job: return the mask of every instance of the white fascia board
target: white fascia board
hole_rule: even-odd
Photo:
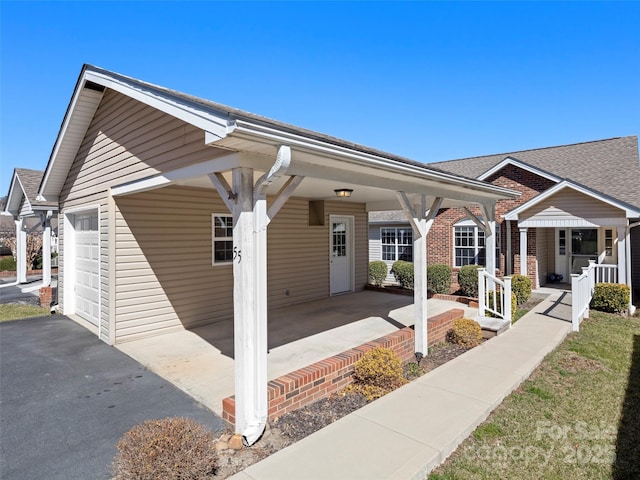
[[[558,177],[547,171],[529,165],[511,157],[507,157],[499,163],[477,177],[480,180],[485,180],[508,165],[514,166],[530,172],[547,179],[556,183],[561,182],[562,178]]]
[[[469,188],[483,194],[477,199],[472,201],[479,202],[486,200],[488,196],[495,199],[512,198],[517,198],[521,193],[502,187],[494,186],[481,181],[460,178],[452,174],[433,171],[416,165],[406,164],[397,161],[317,140],[292,133],[274,129],[263,125],[259,125],[237,120],[235,124],[235,129],[229,136],[240,136],[244,134],[250,137],[266,140],[268,143],[288,145],[298,150],[311,152],[335,158],[348,162],[400,173],[424,179],[432,180],[455,187]]]
[[[575,184],[567,180],[564,180],[527,202],[507,213],[502,217],[506,220],[518,220],[519,214],[536,205],[540,202],[553,195],[564,188],[568,188],[608,204],[625,212],[625,218],[632,218],[640,216],[640,210],[634,209],[622,203]]]
[[[24,199],[28,206],[28,211],[33,211],[32,206],[25,192],[18,175],[14,171],[14,174],[6,201],[5,210],[15,216],[19,215],[21,208],[20,209],[21,200]]]
[[[58,157],[60,149],[65,142],[66,134],[70,127],[71,123],[75,120],[74,115],[75,108],[84,91],[85,80],[82,77],[77,83],[69,105],[55,143],[37,195],[37,199],[51,201],[52,196],[58,197],[60,192],[48,192],[47,189],[49,182],[50,175],[56,165],[56,160]],[[93,92],[90,94],[101,99],[103,93],[97,92]],[[90,120],[86,120],[86,125],[83,125],[85,132],[89,125]]]
[[[228,126],[227,119],[207,111],[202,107],[198,108],[186,102],[177,100],[168,95],[164,95],[150,87],[146,88],[135,82],[93,70],[89,66],[84,72],[78,82],[59,133],[38,194],[38,198],[50,200],[58,196],[59,192],[46,191],[51,171],[55,168],[60,148],[64,143],[70,125],[75,118],[74,113],[79,99],[84,92],[86,82],[89,81],[120,93],[166,113],[196,127],[206,131],[208,135],[219,138],[224,138],[229,130],[233,128]],[[91,120],[87,119],[83,126],[85,131]],[[95,92],[96,98],[99,92]],[[99,93],[100,99],[103,93]]]
[[[84,77],[87,80],[118,92],[143,103],[221,138],[226,136],[228,129],[228,119],[205,110],[205,107],[196,108],[195,104],[189,105],[183,100],[178,101],[170,96],[138,83],[91,70],[87,70]]]
[[[518,227],[523,228],[587,228],[610,227],[623,228],[627,226],[627,220],[623,218],[573,218],[571,219],[526,219],[518,222]]]

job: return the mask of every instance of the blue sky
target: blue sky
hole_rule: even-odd
[[[157,84],[428,163],[434,161],[572,143],[640,133],[640,3],[614,2],[603,3],[317,2],[18,2],[0,1],[1,30],[0,139],[1,173],[0,195],[6,195],[13,167],[45,169],[82,64],[88,63]]]

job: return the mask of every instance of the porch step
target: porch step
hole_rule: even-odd
[[[509,327],[509,322],[499,318],[490,317],[482,316],[478,316],[476,320],[480,325],[482,329],[484,338],[490,338],[498,335],[506,331]]]

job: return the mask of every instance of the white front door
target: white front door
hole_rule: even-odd
[[[74,223],[75,237],[74,279],[75,307],[75,313],[93,324],[98,326],[99,316],[99,285],[100,281],[99,250],[98,213],[75,215]]]
[[[353,225],[354,221],[353,217],[345,216],[330,216],[330,295],[353,291],[354,287],[353,262],[353,249],[352,245]]]

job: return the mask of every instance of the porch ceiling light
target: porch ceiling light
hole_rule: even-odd
[[[353,191],[352,189],[335,189],[334,191],[337,197],[342,198],[346,198],[351,197],[351,195]]]

